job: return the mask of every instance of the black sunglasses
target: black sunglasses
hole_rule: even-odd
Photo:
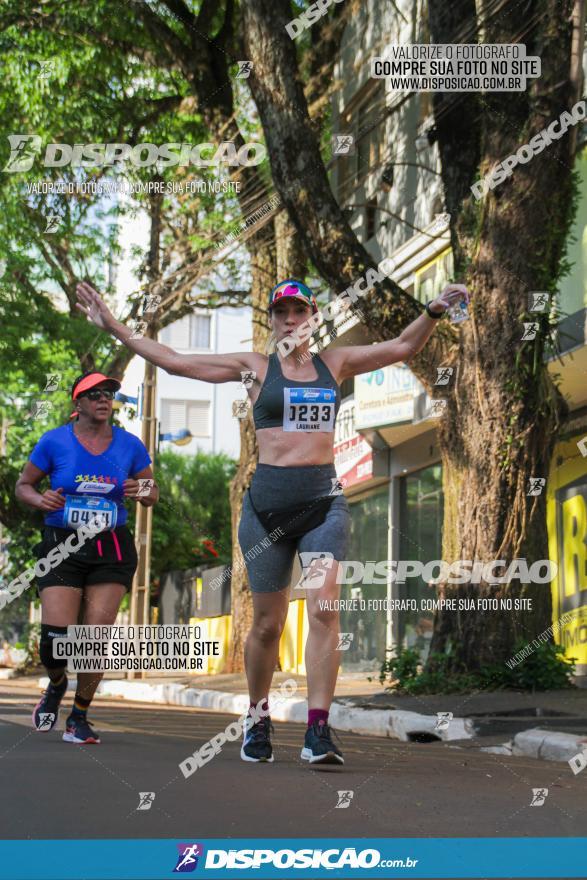
[[[80,398],[85,397],[93,401],[98,401],[103,397],[107,400],[113,400],[115,396],[115,392],[111,390],[107,389],[92,389],[79,395]]]

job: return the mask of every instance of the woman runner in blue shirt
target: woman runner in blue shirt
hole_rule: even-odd
[[[133,538],[126,525],[127,513],[123,500],[130,499],[151,507],[158,499],[158,490],[154,482],[150,456],[139,438],[110,423],[114,395],[121,383],[96,371],[81,375],[73,385],[71,395],[75,405],[75,421],[47,432],[39,439],[16,485],[16,498],[45,513],[43,541],[34,548],[43,574],[36,579],[42,606],[40,657],[51,682],[33,711],[33,724],[38,731],[47,732],[56,725],[61,700],[67,688],[66,660],[53,657],[53,639],[67,634],[67,627],[78,623],[82,598],[84,603],[82,623],[86,625],[110,625],[114,623],[123,595],[130,590],[137,565],[137,555]],[[79,672],[72,711],[67,720],[63,741],[81,744],[100,743],[99,735],[87,720],[87,711],[103,674]],[[35,487],[46,476],[50,476],[50,488],[41,494]],[[89,527],[100,516],[100,526]]]

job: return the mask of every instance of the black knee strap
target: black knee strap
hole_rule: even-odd
[[[41,636],[39,646],[39,652],[41,663],[48,669],[66,668],[67,664],[67,659],[58,659],[53,656],[53,642],[55,637],[63,636],[67,634],[67,627],[41,624]]]

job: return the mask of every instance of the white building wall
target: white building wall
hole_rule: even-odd
[[[335,76],[342,86],[333,99],[333,132],[354,134],[356,159],[335,157],[332,174],[334,191],[342,207],[372,205],[375,210],[374,235],[368,235],[367,208],[359,207],[351,214],[350,225],[369,252],[377,259],[390,255],[418,233],[414,227],[425,230],[444,209],[437,144],[429,145],[421,135],[433,126],[431,94],[414,94],[405,102],[404,93],[391,92],[389,79],[370,78],[371,58],[384,55],[386,46],[392,43],[403,45],[429,40],[417,31],[422,22],[415,20],[413,3],[401,0],[396,4],[383,4],[378,0],[365,0],[357,9],[344,31],[340,53],[335,68]],[[342,178],[356,175],[352,173],[372,150],[368,173],[359,175],[353,186],[341,190]],[[387,189],[381,175],[394,162],[392,187]],[[367,112],[370,96],[375,112]],[[368,144],[370,139],[377,141],[377,147]],[[369,135],[368,130],[377,122],[377,126]],[[395,112],[388,112],[395,105],[399,106]]]

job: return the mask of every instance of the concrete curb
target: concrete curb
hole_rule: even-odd
[[[509,756],[513,755],[513,744],[511,740],[501,745],[486,747],[481,747],[478,751],[494,754]]]
[[[474,735],[473,722],[467,718],[453,718],[447,729],[436,730],[437,716],[399,710],[375,710],[355,708],[334,701],[329,712],[332,725],[338,730],[409,741],[419,734],[427,735],[441,741],[469,739]],[[123,697],[126,701],[145,702],[206,709],[241,716],[249,707],[249,697],[245,694],[237,694],[198,688],[172,683],[149,684],[141,681],[109,680],[100,682],[97,693],[104,696]],[[307,716],[307,701],[303,698],[289,697],[285,702],[271,709],[271,717],[276,720],[305,723]],[[46,687],[49,681],[46,676],[39,680],[40,687]],[[68,689],[74,689],[74,683],[70,682]],[[280,694],[278,685],[274,690],[276,694]]]
[[[536,728],[517,733],[513,740],[512,754],[526,756],[546,760],[562,762],[569,762],[573,759],[574,772],[577,773],[587,765],[587,743],[579,740],[585,739],[585,735],[578,735]]]

